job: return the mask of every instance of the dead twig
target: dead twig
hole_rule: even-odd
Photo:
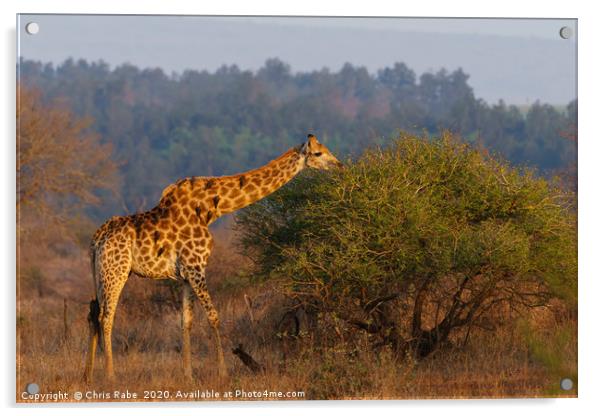
[[[253,357],[244,350],[242,344],[238,344],[238,346],[232,350],[232,353],[238,357],[246,367],[247,367],[254,373],[265,372],[265,367],[257,362]]]

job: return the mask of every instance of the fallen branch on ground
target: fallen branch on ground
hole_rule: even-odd
[[[232,350],[232,353],[238,357],[242,362],[246,366],[254,373],[266,371],[265,370],[264,366],[260,364],[249,354],[244,350],[242,344],[237,345],[239,346]]]

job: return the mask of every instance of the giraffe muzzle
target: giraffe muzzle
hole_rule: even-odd
[[[337,160],[331,163],[332,167],[339,169],[340,169],[344,168],[344,164]]]

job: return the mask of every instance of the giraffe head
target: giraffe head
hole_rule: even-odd
[[[305,157],[305,164],[309,167],[323,170],[327,170],[334,167],[342,167],[343,165],[323,144],[319,143],[315,136],[312,134],[308,134],[308,140],[302,145],[301,152]]]

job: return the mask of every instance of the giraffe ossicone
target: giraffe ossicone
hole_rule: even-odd
[[[96,298],[91,302],[89,317],[90,338],[84,378],[88,381],[92,380],[96,348],[100,337],[103,341],[105,357],[105,373],[108,378],[114,378],[111,337],[114,318],[120,294],[131,273],[154,279],[174,279],[183,283],[182,313],[183,359],[184,372],[188,379],[192,377],[190,338],[194,300],[198,299],[204,308],[213,331],[217,364],[220,376],[227,375],[219,331],[219,319],[206,285],[205,268],[214,243],[208,226],[221,216],[249,205],[267,196],[287,183],[306,167],[325,170],[342,165],[335,156],[310,133],[306,141],[300,146],[291,149],[262,167],[236,175],[216,177],[191,177],[180,180],[164,189],[158,205],[148,211],[127,216],[112,217],[97,230],[92,240],[90,249],[92,270]]]

